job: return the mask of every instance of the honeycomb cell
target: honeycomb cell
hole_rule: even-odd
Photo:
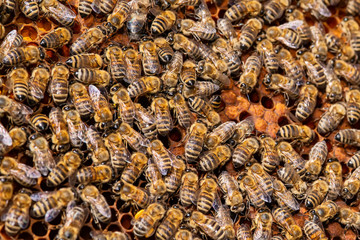
[[[121,226],[125,229],[130,230],[128,229],[132,229],[132,227],[131,220],[133,219],[132,215],[128,214],[130,213],[125,213],[123,214],[122,214],[119,221],[120,221]]]
[[[44,32],[48,32],[49,31],[52,29],[52,23],[47,19],[45,18],[43,18],[37,22],[37,27],[38,27],[40,31]]]
[[[91,239],[90,232],[91,234],[92,228],[88,226],[83,226],[83,227],[80,232],[80,236],[84,239]]]
[[[37,236],[45,236],[47,233],[48,232],[48,228],[46,224],[45,225],[42,221],[38,221],[34,223],[31,228],[33,233]]]
[[[181,132],[178,128],[174,128],[174,129],[170,131],[169,136],[169,137],[172,141],[177,142],[181,141],[182,137],[182,133]]]
[[[263,96],[261,99],[261,103],[263,107],[264,105],[264,108],[268,109],[272,109],[274,107],[274,103],[272,99],[266,96]]]

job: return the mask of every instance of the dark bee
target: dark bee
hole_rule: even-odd
[[[39,6],[37,2],[32,0],[23,0],[19,1],[20,5],[20,9],[21,11],[25,16],[33,21],[36,21],[38,18],[40,13],[39,10]]]

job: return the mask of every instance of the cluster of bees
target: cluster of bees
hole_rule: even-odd
[[[340,144],[360,147],[360,131],[355,126],[360,118],[360,71],[356,66],[360,49],[360,27],[355,17],[360,13],[360,0],[349,0],[346,4],[346,15],[340,23],[341,36],[325,32],[322,22],[332,16],[329,7],[337,7],[341,0],[300,0],[295,3],[289,0],[240,0],[230,4],[224,15],[215,22],[205,2],[201,0],[162,0],[155,2],[144,0],[79,0],[77,7],[57,0],[0,0],[0,72],[4,75],[0,106],[1,119],[0,130],[0,209],[6,234],[13,237],[29,227],[30,217],[53,221],[59,214],[63,215],[56,239],[77,239],[89,215],[97,223],[109,223],[113,216],[108,203],[101,191],[104,184],[110,184],[114,196],[124,203],[120,210],[130,205],[134,214],[132,236],[119,231],[96,231],[91,233],[92,239],[128,239],[132,237],[185,240],[206,238],[219,239],[329,239],[323,225],[335,221],[355,231],[360,230],[360,212],[351,207],[339,207],[335,200],[341,198],[349,203],[360,195],[360,150],[348,160],[347,165],[352,170],[345,179],[341,163],[335,158],[328,158],[328,146],[325,140],[315,142],[318,136],[325,138],[339,127],[344,117],[355,128],[340,130],[333,137]],[[239,88],[241,95],[249,96],[261,83],[275,94],[282,93],[287,105],[294,104],[293,123],[281,126],[275,138],[256,131],[253,117],[240,121],[221,121],[220,114],[225,105],[220,94],[223,89]],[[16,30],[9,31],[8,24],[20,14],[33,21],[48,17],[60,26],[40,38],[39,42],[28,44]],[[324,94],[331,105],[319,119],[315,130],[302,123],[311,117],[317,105],[319,94]],[[185,153],[175,156],[164,141],[175,127],[186,132],[180,143]],[[75,22],[92,15],[104,19],[101,23],[88,29],[74,40],[72,30]],[[62,49],[68,47],[68,59],[56,63],[48,61],[47,49]],[[293,216],[299,210],[302,202],[308,210],[304,225],[300,226]],[[296,146],[312,145],[308,161],[303,158]],[[46,186],[55,190],[48,192],[34,192],[41,178],[46,179]],[[129,45],[112,42],[111,38],[120,34],[128,36]],[[304,17],[309,13],[316,22],[310,26]],[[146,187],[138,185],[139,179],[145,179]],[[31,164],[24,164],[25,158],[32,158]],[[267,74],[260,79],[263,66]],[[41,107],[47,100],[51,108]]]

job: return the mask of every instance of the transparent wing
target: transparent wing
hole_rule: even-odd
[[[267,184],[266,181],[263,176],[260,175],[253,172],[252,173],[252,177],[253,175],[256,180],[256,181],[259,185],[263,193],[262,195],[262,199],[267,202],[271,202],[271,195],[273,191],[273,185],[271,181],[271,184]],[[272,178],[268,175],[267,177],[270,179]],[[263,173],[267,175],[267,172],[266,174],[264,170]]]
[[[25,172],[26,176],[30,178],[40,178],[41,176],[40,172],[32,167],[29,166],[21,163],[19,163],[18,162],[17,167],[20,169]]]
[[[201,4],[197,7],[195,9],[195,14],[198,18],[202,20],[207,18],[211,18],[211,14],[208,8],[206,3],[202,0],[201,0]]]
[[[15,105],[19,112],[20,113],[26,115],[32,114],[33,112],[33,110],[29,107],[23,104],[17,102],[13,100],[12,103],[13,104]]]
[[[274,194],[289,207],[293,210],[296,211],[300,209],[300,205],[297,201],[289,191],[286,190],[282,192],[276,191]]]
[[[145,110],[146,109],[136,107],[135,110],[135,119],[140,122],[144,122],[150,125],[155,123],[155,119],[153,115]]]
[[[295,44],[293,43],[295,42],[289,41],[289,39],[282,37],[278,37],[277,40],[279,41],[290,48],[297,49],[299,48],[299,46]]]
[[[152,151],[153,155],[154,161],[155,162],[157,166],[162,166],[163,160],[161,159],[165,156],[161,156],[163,155],[158,153],[159,152]],[[158,167],[158,169],[163,176],[167,175],[168,172],[167,169],[161,168],[163,167]],[[172,158],[169,155],[170,159]],[[150,162],[150,159],[149,160]]]
[[[61,210],[60,208],[55,208],[48,210],[45,215],[45,220],[46,222],[50,222],[52,221],[60,214]]]
[[[262,240],[271,239],[271,229],[268,229],[264,227],[261,221],[259,221],[259,224],[257,226],[253,236],[253,239],[260,240],[260,239]]]
[[[91,99],[94,103],[98,102],[100,100],[101,96],[102,95],[100,91],[97,87],[93,85],[89,85],[89,90],[88,88],[89,94],[89,95]]]
[[[202,23],[197,23],[199,24],[196,24],[187,30],[197,33],[196,32],[206,33],[211,34],[216,33],[216,28],[205,23],[206,24]]]
[[[299,27],[303,25],[304,22],[301,20],[296,20],[294,21],[288,22],[279,26],[280,29],[290,29],[295,30]]]
[[[91,5],[92,9],[96,14],[100,14],[101,12],[99,6],[100,4],[100,0],[93,0]]]
[[[69,18],[74,19],[76,18],[76,14],[73,11],[62,4],[58,2],[57,2],[56,6],[51,6],[48,8],[49,12],[50,12],[59,18]]]
[[[1,55],[5,56],[10,50],[11,49],[13,48],[13,44],[16,38],[17,34],[17,30],[14,30],[10,31],[2,42],[0,46],[2,53]]]
[[[330,11],[325,4],[321,1],[314,1],[315,3],[313,10],[317,11],[317,12],[323,16],[328,18],[329,17],[332,15]]]
[[[29,214],[22,214],[24,215],[19,215],[17,218],[17,222],[19,225],[21,229],[26,229],[28,227],[30,219],[29,216]]]
[[[7,146],[11,146],[13,143],[12,139],[8,132],[2,124],[0,122],[0,143]]]
[[[92,206],[96,208],[99,212],[100,213],[107,218],[110,218],[111,216],[111,211],[109,205],[108,205],[106,200],[104,196],[100,194],[96,197],[98,198],[89,198],[89,202],[93,205]]]
[[[311,63],[307,61],[305,61],[305,64],[307,69],[310,76],[309,77],[313,79],[316,79],[318,74],[318,71],[316,67]],[[321,65],[319,62],[318,63]]]
[[[54,191],[45,191],[43,192],[39,192],[31,194],[31,196],[30,196],[33,201],[40,201],[40,200],[49,198],[50,196],[54,194]]]
[[[44,97],[44,93],[42,89],[32,81],[29,81],[29,91],[30,95],[36,98],[37,99],[43,99]]]
[[[59,119],[59,116],[62,116],[62,112],[60,108],[58,108],[52,107],[49,114],[49,120],[51,124],[51,127],[55,134],[56,134],[60,133],[61,129],[61,127],[59,121],[62,121],[62,119]]]

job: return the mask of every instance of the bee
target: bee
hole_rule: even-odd
[[[66,63],[66,65],[72,68],[77,68],[75,69],[82,68],[92,68],[97,69],[102,67],[103,63],[103,61],[100,55],[93,53],[81,53],[83,54],[75,55],[74,55],[68,58],[65,63]]]
[[[169,239],[176,233],[184,217],[183,213],[179,208],[177,205],[174,206],[168,210],[163,220],[157,229],[156,234],[156,238],[160,240],[164,240]]]
[[[339,125],[345,116],[346,114],[346,108],[345,103],[341,102],[337,102],[339,103],[332,104],[328,110],[328,111],[324,113],[320,120],[319,119],[317,130],[319,134],[324,135],[329,133],[335,130]]]
[[[199,178],[195,169],[189,168],[185,170],[185,172],[182,177],[181,182],[179,194],[181,204],[186,207],[191,205],[191,204],[196,202],[197,190],[198,192],[199,184]]]
[[[109,85],[111,78],[110,74],[106,71],[104,70],[85,68],[81,68],[74,72],[74,75],[76,79],[76,80],[84,84],[88,85],[92,84],[97,85],[101,87],[105,87]]]
[[[99,89],[93,85],[89,85],[89,95],[95,109],[94,121],[95,119],[96,124],[94,125],[100,129],[106,129],[111,124],[113,117],[112,111],[111,111],[109,103],[105,97],[101,93]]]
[[[228,43],[225,39],[221,38],[217,38],[212,44],[212,49],[215,53],[219,53],[220,55],[225,61],[227,65],[228,70],[229,70],[231,75],[234,76],[240,75],[239,74],[241,66],[241,62],[240,57],[239,57],[237,52],[230,48],[229,49]]]
[[[145,167],[148,162],[148,159],[145,154],[138,152],[136,152],[131,155],[129,164],[127,165],[126,166],[121,176],[121,180],[126,183],[133,184],[143,171]]]
[[[147,238],[151,236],[155,233],[155,230],[160,221],[164,216],[166,212],[165,208],[160,204],[158,203],[152,203],[145,209],[140,211],[135,215],[134,220],[134,232],[135,236],[139,237],[143,237]]]
[[[220,123],[220,117],[218,113],[204,100],[199,97],[195,96],[193,97],[191,97],[188,99],[190,108],[197,113],[202,116],[205,116],[209,122],[211,126],[218,125],[216,124]]]
[[[174,97],[169,101],[169,107],[173,109],[174,109],[175,114],[179,123],[179,125],[186,129],[190,128],[191,124],[191,116],[192,116],[185,99],[180,93],[176,93]]]
[[[277,134],[276,134],[278,138],[288,140],[297,140],[304,143],[310,143],[314,140],[315,136],[315,132],[312,129],[305,125],[301,125],[301,126],[293,124],[290,124],[283,126],[278,130]]]
[[[273,44],[267,39],[262,39],[257,45],[257,51],[262,57],[263,60],[264,58],[265,69],[266,67],[267,72],[272,73],[276,73],[278,70],[280,64],[279,59],[278,59],[276,54],[275,53]]]
[[[275,49],[275,52],[280,62],[280,67],[285,70],[286,76],[287,76],[294,79],[298,84],[302,83],[304,75],[303,69],[300,63],[292,57],[290,51],[284,48],[280,48],[282,49]]]
[[[256,214],[254,219],[252,229],[255,229],[253,236],[254,240],[266,239],[270,239],[272,235],[272,228],[273,218],[270,212],[267,211],[263,209],[259,209]]]
[[[303,228],[306,235],[308,239],[313,240],[324,240],[328,239],[323,229],[316,223],[312,221],[305,220],[305,224]]]
[[[235,235],[234,223],[230,216],[230,212],[229,208],[225,205],[222,204],[220,199],[221,198],[217,197],[213,205],[213,206],[215,210],[215,218],[218,222],[228,239],[235,239],[236,233]]]
[[[276,143],[274,139],[265,135],[261,135],[258,139],[260,145],[261,163],[262,166],[264,170],[268,172],[272,172],[279,165],[280,161],[280,159],[276,150]]]
[[[129,235],[126,233],[125,233],[118,231],[110,232],[112,231],[92,231],[91,233],[90,231],[90,236],[91,236],[93,240],[115,240],[113,239],[120,240],[129,240],[131,239]]]
[[[301,180],[299,174],[291,164],[285,163],[285,166],[277,170],[277,174],[280,180],[284,182],[286,184],[292,186],[291,191],[295,197],[299,200],[301,200],[305,198],[305,194],[307,190],[307,186],[305,182]]]
[[[130,13],[131,10],[131,6],[128,2],[124,1],[118,1],[115,6],[113,11],[107,18],[107,26],[112,28],[113,33],[114,32],[118,31],[122,27]]]
[[[66,217],[64,225],[61,227],[56,238],[57,239],[61,239],[76,240],[80,234],[80,231],[84,224],[87,219],[89,212],[88,208],[83,204],[81,205],[76,205],[75,202],[72,202],[67,206],[66,211]]]
[[[304,65],[305,65],[307,70],[307,74],[311,82],[315,84],[319,89],[324,89],[326,86],[326,78],[325,67],[322,63],[318,61],[313,53],[309,52],[305,52],[302,50],[298,50],[296,54],[300,58],[300,62]]]
[[[22,125],[28,122],[29,116],[29,115],[33,113],[32,109],[25,105],[15,101],[11,99],[4,95],[0,95],[0,113],[7,113],[12,122],[16,125]]]
[[[154,41],[158,55],[161,61],[165,63],[168,63],[173,59],[174,55],[174,51],[166,40],[166,39],[162,37],[159,37],[154,40]]]
[[[206,174],[203,179],[200,180],[200,186],[199,193],[197,199],[197,211],[199,211],[205,214],[209,211],[214,203],[215,199],[217,195],[217,188],[218,188],[215,176]]]
[[[360,227],[360,216],[359,212],[356,211],[349,208],[341,208],[339,212],[339,222],[342,224],[346,225],[346,227],[352,227],[355,229],[359,229]]]
[[[217,220],[213,217],[209,215],[204,214],[199,211],[193,211],[190,218],[189,223],[190,227],[195,228],[199,228],[208,236],[213,239],[217,239],[222,240],[226,239],[226,234],[224,230],[222,229]]]
[[[224,110],[224,101],[223,103],[221,95],[213,95],[209,100],[210,105],[215,111],[219,112],[223,110]]]
[[[65,118],[68,128],[69,136],[72,146],[77,147],[81,147],[83,143],[86,139],[86,125],[82,122],[81,117],[78,111],[74,109],[70,109],[68,105],[63,108],[64,119]]]
[[[186,36],[194,36],[195,39],[200,39],[208,41],[212,41],[216,39],[218,37],[216,33],[215,23],[214,22],[210,16],[211,21],[199,21],[197,22],[193,20],[189,19],[182,19],[180,23],[180,31]]]
[[[18,127],[14,127],[8,133],[11,138],[11,143],[12,141],[11,147],[9,143],[10,143],[9,139],[10,138],[6,137],[6,131],[5,133],[3,129],[2,132],[4,132],[2,143],[3,144],[5,145],[5,149],[4,154],[9,152],[14,149],[20,148],[22,146],[27,142],[27,138],[28,134],[29,133],[27,128],[21,127],[23,128]]]
[[[162,80],[164,85],[169,88],[172,88],[177,86],[179,75],[182,68],[183,62],[183,57],[182,53],[177,51],[173,55],[171,62],[166,66],[167,70],[165,72],[161,77]]]
[[[273,194],[274,198],[280,207],[290,212],[297,211],[300,209],[300,205],[296,199],[294,197],[290,191],[288,191],[284,184],[279,180],[275,178],[274,177],[272,181],[273,185]]]
[[[343,78],[351,84],[358,84],[360,81],[360,71],[348,63],[344,62],[346,61],[339,60],[335,60],[333,66],[334,64],[334,70],[335,74]]]
[[[98,182],[102,183],[106,183],[112,180],[113,171],[111,167],[107,165],[98,165],[96,166],[90,166],[79,169],[76,174],[76,178],[77,182],[81,184],[98,183]]]
[[[176,13],[170,10],[164,10],[166,11],[162,11],[160,14],[156,16],[151,25],[150,29],[152,33],[153,34],[158,35],[163,33],[166,31],[170,30],[175,23],[176,19]]]
[[[166,175],[170,172],[172,164],[172,157],[170,152],[166,149],[161,141],[156,139],[152,141],[148,149],[148,150],[152,155],[162,175]]]
[[[217,127],[210,133],[206,136],[205,143],[204,141],[205,145],[208,149],[212,149],[219,145],[219,144],[224,143],[234,135],[236,128],[236,123],[232,121],[228,121],[223,123]]]
[[[141,72],[142,68],[141,63],[141,57],[137,51],[132,48],[127,48],[129,49],[124,50],[123,55],[124,56],[126,76],[124,80],[129,83],[132,83],[139,80],[141,77]],[[151,78],[147,78],[150,79],[154,79],[155,77]]]
[[[22,102],[26,99],[27,99],[29,91],[28,85],[29,79],[29,75],[26,69],[24,68],[14,68],[8,75],[8,80],[6,83],[12,90],[15,100]]]
[[[328,50],[328,48],[324,37],[325,33],[324,26],[321,24],[316,25],[318,26],[313,25],[315,26],[310,27],[311,32],[314,39],[314,43],[312,47],[311,48],[312,53],[314,54],[316,58],[322,61],[326,61]]]
[[[136,123],[143,133],[145,137],[151,140],[155,139],[157,136],[156,122],[155,117],[140,104],[139,103],[135,103],[135,118],[137,121]]]
[[[360,2],[357,0],[351,0],[349,1],[348,2],[346,8],[346,12],[350,15],[351,15],[355,16],[359,14],[360,10]]]
[[[290,6],[291,2],[292,1],[286,0],[271,0],[271,1],[264,5],[264,15],[263,17],[265,21],[269,24],[270,24],[274,21],[281,18],[287,8]]]
[[[318,90],[314,85],[310,84],[306,84],[301,88],[300,93],[300,99],[296,109],[295,115],[298,120],[302,122],[306,120],[314,111],[316,106],[318,94]]]
[[[306,170],[305,175],[306,179],[312,180],[316,180],[321,171],[323,163],[324,163],[327,157],[328,153],[328,148],[325,141],[320,141],[322,142],[317,142],[311,149],[309,155],[309,159],[305,164],[305,168]]]
[[[258,151],[260,147],[259,143],[255,137],[251,137],[245,139],[237,145],[235,149],[234,150],[232,159],[234,167],[238,168],[242,166],[251,159],[254,154]]]
[[[217,21],[217,26],[219,33],[225,37],[227,39],[228,39],[232,48],[237,51],[241,49],[240,42],[237,37],[237,34],[231,22],[228,18],[219,18]]]
[[[2,175],[14,177],[15,181],[22,185],[26,187],[31,187],[37,184],[37,180],[41,175],[39,171],[29,166],[22,163],[20,163],[15,159],[11,157],[4,157],[1,162],[0,168],[0,172]]]
[[[221,172],[218,178],[218,183],[222,191],[224,192],[225,196],[224,195],[225,200],[225,204],[229,206],[231,211],[236,213],[244,210],[245,206],[243,197],[239,189],[238,182],[226,171],[222,171],[224,172]]]
[[[267,74],[264,78],[263,82],[266,87],[272,90],[278,91],[282,91],[284,93],[285,97],[286,104],[288,105],[289,99],[295,99],[299,97],[300,92],[298,84],[294,79],[278,74]]]
[[[324,2],[320,2],[312,0],[300,0],[298,4],[304,11],[309,12],[318,20],[320,21],[324,21],[332,15],[330,11],[327,7]]]
[[[274,218],[274,219],[284,230],[285,228],[285,235],[286,239],[301,239],[303,235],[302,234],[302,230],[295,221],[291,214],[287,211],[284,209],[280,207],[276,208],[271,212]]]
[[[313,182],[309,191],[307,194],[305,202],[305,206],[308,208],[314,208],[320,204],[326,198],[324,197],[328,194],[329,188],[329,184],[325,181],[320,179]]]
[[[60,108],[55,108],[53,107],[50,112],[49,115],[49,120],[51,129],[53,134],[52,135],[52,143],[55,145],[65,145],[69,143],[70,139],[66,121]]]
[[[331,33],[327,33],[324,38],[328,49],[331,53],[335,54],[339,52],[342,45],[342,40],[341,42],[340,38],[335,35]]]
[[[131,40],[139,40],[142,33],[142,31],[146,22],[149,10],[149,6],[146,2],[146,5],[139,2],[133,5],[126,24],[129,34]]]
[[[252,240],[252,234],[250,228],[247,224],[243,224],[239,225],[239,226],[237,230],[237,240],[242,240],[240,239],[247,240]]]
[[[187,60],[183,63],[182,68],[180,74],[180,79],[186,86],[190,88],[194,87],[197,82],[196,68],[196,64],[191,60]]]
[[[118,114],[119,114],[122,121],[129,124],[133,124],[132,123],[135,117],[135,106],[129,95],[129,93],[124,88],[120,88],[114,93],[113,94],[112,99],[114,103],[118,105]],[[117,89],[116,85],[115,85],[110,89],[113,90]]]
[[[28,227],[30,222],[29,211],[32,201],[30,197],[28,192],[30,192],[24,189],[19,192],[19,193],[15,195],[12,202],[13,202],[11,206],[5,216],[5,232],[10,236],[15,236],[20,230],[24,230]]]
[[[149,144],[149,140],[145,138],[145,137],[135,130],[128,124],[126,123],[122,123],[119,127],[119,132],[124,140],[130,145],[132,149],[137,150],[135,151],[146,153],[146,148]]]
[[[34,166],[43,176],[47,176],[50,171],[54,168],[56,164],[53,156],[52,153],[49,148],[49,144],[47,140],[42,136],[37,134],[34,134],[29,137],[29,150],[33,157]]]
[[[161,67],[158,57],[156,49],[156,44],[152,41],[148,39],[143,39],[143,40],[139,46],[139,51],[142,55],[142,60],[143,70],[146,76],[147,75],[155,75],[159,73],[160,73]]]
[[[158,77],[152,76],[146,76],[145,77],[141,77],[141,78],[136,80],[129,85],[127,89],[129,94],[131,98],[134,98],[147,93],[149,94],[153,94],[159,92],[161,87],[161,81]]]
[[[302,11],[299,11],[301,10],[295,8],[295,6],[290,6],[285,13],[286,20],[289,22],[300,20],[302,21],[302,25],[301,25],[296,28],[297,33],[299,34],[301,38],[303,43],[307,43],[311,41],[312,37],[311,30],[310,32],[310,27],[306,21],[305,17]]]
[[[263,192],[261,188],[259,188],[255,178],[253,176],[249,175],[239,175],[237,181],[238,179],[240,189],[241,191],[246,193],[250,202],[257,208],[261,208],[265,207],[266,202],[271,202],[271,198]]]
[[[108,223],[111,219],[111,210],[105,198],[99,191],[96,187],[92,185],[87,185],[89,186],[85,186],[85,188],[81,190],[80,196],[82,200],[90,205],[91,211],[92,214],[95,222],[97,222]]]
[[[238,84],[241,93],[247,95],[251,93],[258,83],[257,82],[258,77],[260,73],[262,66],[262,60],[260,56],[256,53],[255,53],[250,56],[247,59],[243,67],[244,71],[241,75]]]
[[[68,29],[63,27],[59,27],[48,33],[40,40],[40,46],[46,48],[51,48],[55,49],[60,48],[69,43],[72,38],[72,33]]]
[[[124,54],[122,50],[119,46],[114,45],[110,45],[105,49],[105,53],[104,53],[106,61],[107,61],[108,65],[107,71],[110,73],[111,79],[113,79],[117,83],[122,81],[125,80],[126,74],[127,68],[126,70],[125,63]]]
[[[360,140],[358,136],[360,133],[357,129],[345,129],[343,130],[339,130],[337,134],[335,135],[334,139],[338,142],[345,144],[356,146],[360,146]]]
[[[302,40],[300,36],[296,31],[292,30],[293,28],[295,29],[302,24],[302,21],[297,20],[299,21],[295,21],[283,24],[278,27],[274,26],[267,29],[266,31],[266,35],[268,39],[272,42],[274,42],[278,41],[290,48],[297,49],[302,45]]]
[[[359,24],[357,23],[353,17],[345,17],[340,24],[340,26],[347,40],[350,44],[350,46],[358,55],[360,51],[359,45],[360,31],[360,29]]]
[[[70,71],[69,70],[65,65],[61,64],[56,64],[53,68],[51,72],[52,79],[49,85],[49,91],[52,97],[53,101],[56,105],[62,105],[66,103],[68,96],[69,89],[68,88],[68,80],[70,75]]]
[[[326,94],[327,100],[328,98],[331,103],[333,103],[341,100],[343,96],[342,95],[343,88],[339,79],[336,75],[334,71],[331,67],[327,66],[325,69],[325,74],[327,78]]]
[[[95,164],[99,164],[108,161],[110,157],[108,152],[105,146],[104,141],[99,132],[96,131],[95,127],[91,126],[87,128],[86,135],[86,143],[88,148],[91,152],[91,158]]]
[[[341,60],[345,60],[343,61],[353,63],[357,62],[358,56],[356,52],[355,51],[352,46],[344,44],[340,49],[338,54],[338,58]]]
[[[179,84],[178,87],[178,92],[180,93],[187,99],[191,97],[197,96],[200,97],[206,97],[211,96],[220,89],[220,86],[219,85],[209,81],[196,81],[193,87],[188,87],[184,84]]]
[[[276,149],[281,159],[286,163],[288,163],[292,165],[295,169],[300,170],[302,170],[298,173],[302,176],[302,175],[305,171],[305,161],[294,149],[289,142],[282,141],[277,144]]]
[[[72,149],[72,150],[63,155],[60,160],[49,174],[46,182],[47,186],[52,187],[58,186],[59,185],[63,182],[64,182],[66,178],[72,176],[79,167],[82,161],[82,157],[80,152],[79,149]]]
[[[250,162],[246,164],[247,173],[252,176],[256,180],[258,184],[264,193],[264,194],[268,196],[268,198],[271,198],[273,192],[273,188],[272,179],[269,174],[265,171],[259,163],[256,163]]]
[[[20,1],[19,2],[20,6],[19,6],[21,11],[25,16],[33,21],[37,21],[39,17],[40,13],[39,10],[39,6],[37,2],[36,1],[28,0],[22,0]]]
[[[0,46],[1,51],[2,51],[0,55],[1,59],[1,61],[3,57],[8,54],[9,51],[15,48],[20,47],[23,41],[23,38],[21,34],[18,34],[17,30],[12,30],[6,35],[2,42]],[[1,24],[0,24],[0,35],[5,34],[5,29],[4,27],[4,31],[2,29]],[[2,31],[3,31],[3,33],[1,33]],[[1,40],[1,36],[0,38]]]
[[[141,208],[145,208],[149,205],[151,200],[150,196],[146,190],[144,189],[125,182],[118,181],[113,185],[112,190],[116,195],[120,195],[120,199],[126,202],[129,202],[134,205]]]
[[[337,204],[331,200],[326,200],[320,205],[319,205],[310,211],[309,219],[311,220],[315,219],[319,219],[320,222],[324,222],[332,218],[339,212],[339,208]]]
[[[58,1],[56,0],[44,0],[39,3],[39,7],[41,11],[50,16],[60,24],[67,27],[72,27],[75,21],[76,15],[73,11]]]
[[[263,25],[262,21],[256,18],[250,18],[243,26],[241,30],[241,34],[239,40],[238,39],[240,46],[240,50],[245,51],[247,51],[252,45],[255,41],[257,37],[263,26]]]
[[[359,192],[360,186],[359,182],[360,176],[360,168],[356,168],[356,169],[352,171],[352,172],[344,182],[343,187],[341,194],[344,199],[351,199]]]
[[[124,169],[127,162],[129,161],[130,155],[128,151],[123,142],[123,140],[120,134],[116,132],[114,132],[104,136],[104,143],[108,150],[110,154],[111,164],[112,167],[117,173],[121,171],[120,170]]]
[[[182,158],[180,157],[178,157],[174,159],[172,163],[172,168],[168,176],[165,176],[165,183],[167,191],[167,192],[172,193],[173,193],[177,190],[181,183],[181,179],[185,170],[186,166]]]
[[[28,84],[28,102],[30,105],[34,105],[40,102],[44,97],[47,86],[50,79],[50,73],[47,67],[45,67],[41,65],[38,66],[38,67],[33,70],[30,78]]]
[[[169,104],[167,100],[162,97],[158,97],[153,99],[151,106],[151,108],[155,115],[156,121],[157,130],[159,134],[165,136],[172,130],[173,126],[172,119],[169,108]]]
[[[71,202],[75,199],[75,195],[74,191],[70,188],[61,188],[57,190],[50,192],[41,192],[35,193],[31,195],[31,199],[37,203],[33,204],[30,210],[30,215],[36,218],[45,217],[45,222],[50,222],[56,218],[61,211],[63,209]]]
[[[73,83],[69,88],[69,93],[72,100],[76,109],[81,116],[82,118],[86,119],[93,115],[94,111],[94,107],[90,97],[87,90],[86,86],[80,83]]]
[[[260,2],[251,0],[246,2],[241,1],[237,2],[232,6],[226,10],[224,17],[228,19],[232,22],[235,22],[244,18],[248,16],[253,17],[255,17],[259,15],[262,9],[262,5]]]
[[[219,145],[211,150],[203,153],[199,158],[199,164],[198,166],[201,171],[211,171],[216,169],[217,168],[222,166],[230,159],[231,155],[231,151],[229,147],[225,145]]]
[[[147,186],[151,195],[151,196],[160,197],[165,194],[167,189],[165,183],[159,170],[156,163],[155,164],[151,158],[148,161],[147,170],[146,168],[145,174],[148,184]]]
[[[199,44],[191,39],[190,39],[183,35],[178,33],[176,34],[172,34],[170,33],[167,38],[167,40],[172,46],[173,44],[173,49],[178,51],[180,50],[186,54],[186,55],[191,56],[195,59],[198,60],[202,58],[202,52],[200,51]]]
[[[85,18],[91,14],[94,8],[97,12],[98,10],[95,5],[96,4],[94,0],[80,0],[78,4],[78,11],[81,17],[81,18]]]
[[[202,62],[208,61],[207,62],[214,66],[213,69],[201,69],[199,65],[198,68],[200,72],[204,71],[210,78],[214,78],[215,76],[220,74],[220,76],[217,76],[218,80],[217,81],[227,86],[230,84],[227,75],[229,72],[226,61],[220,58],[215,51],[214,51],[204,43],[198,42],[198,47],[201,59],[205,61]],[[221,73],[226,73],[222,75],[221,74]],[[215,73],[218,72],[218,74]]]
[[[329,187],[328,188],[327,200],[333,200],[335,199],[340,195],[342,187],[343,182],[342,179],[342,167],[338,160],[336,159],[329,159],[325,167],[324,172],[325,177]]]
[[[0,187],[1,191],[0,198],[0,212],[3,212],[7,207],[11,199],[12,199],[14,190],[12,180],[14,178],[6,176],[1,176],[0,179]]]

